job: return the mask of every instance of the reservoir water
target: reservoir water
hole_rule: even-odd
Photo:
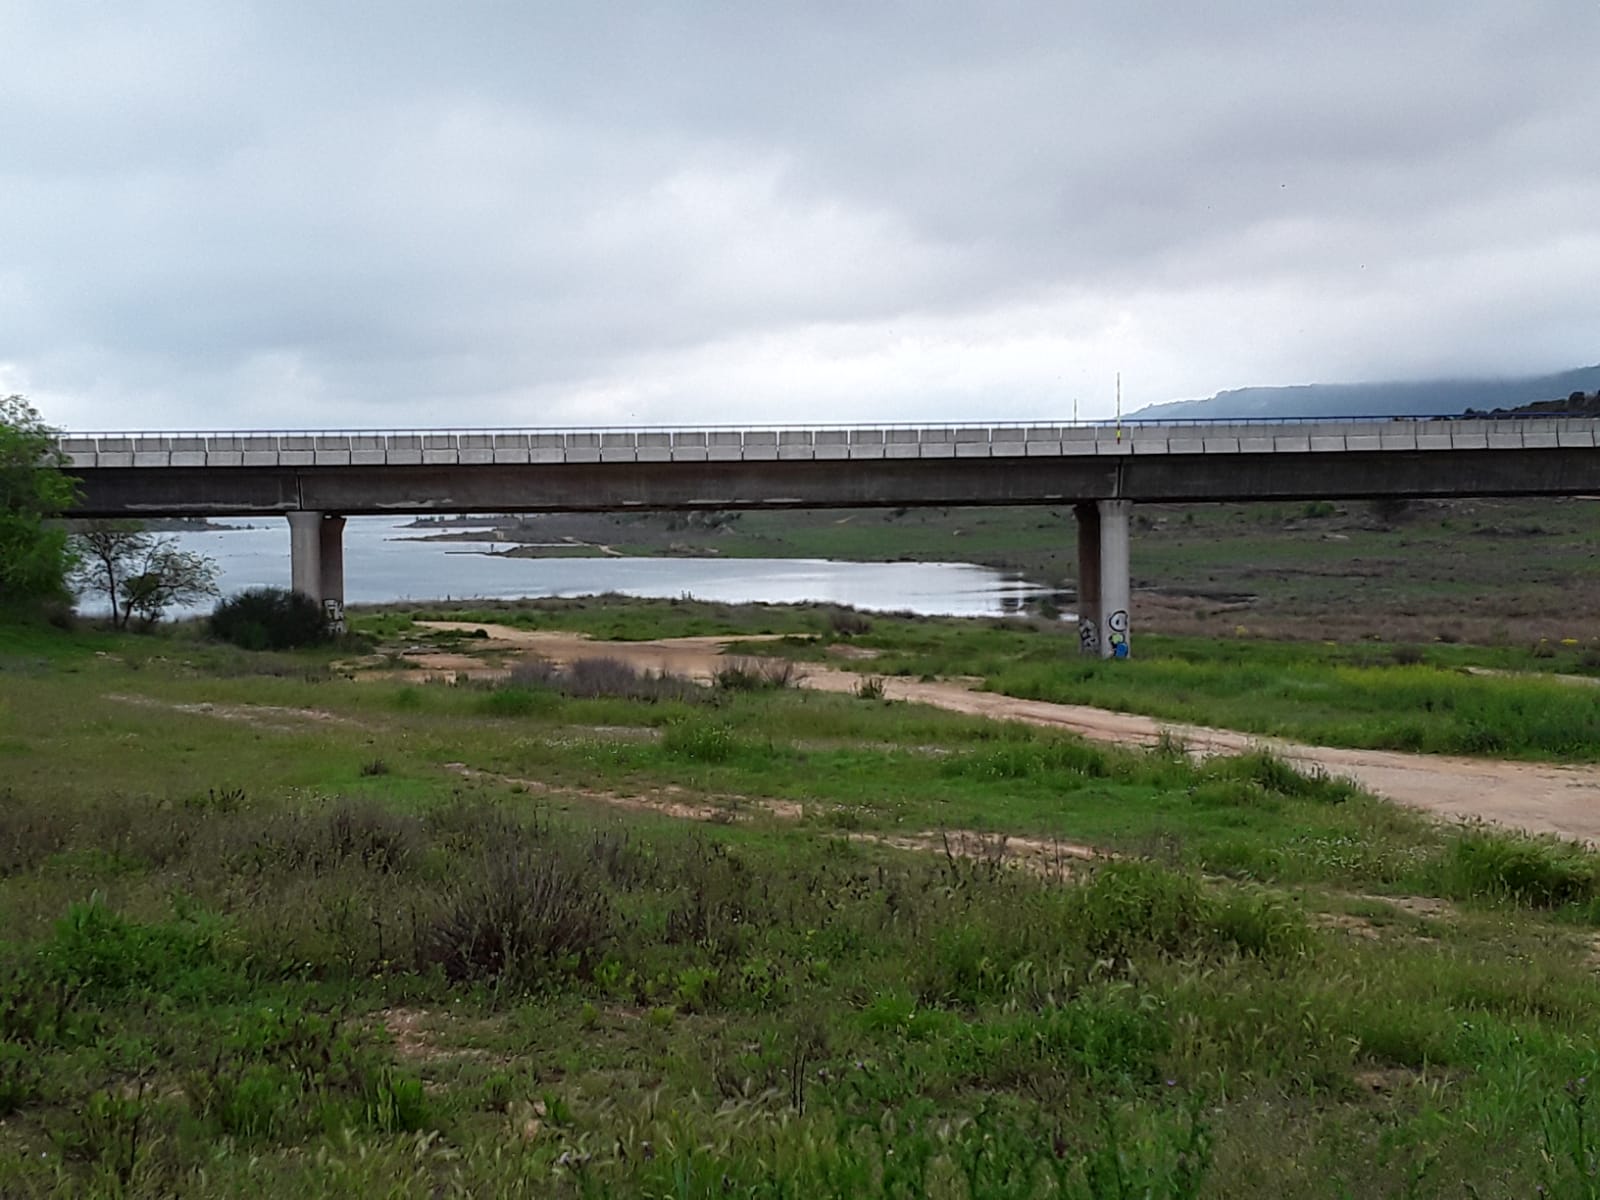
[[[387,517],[350,517],[344,535],[346,602],[353,604],[408,600],[512,599],[526,597],[565,597],[613,592],[642,597],[691,597],[722,602],[828,602],[881,611],[908,611],[928,615],[989,616],[1022,612],[1029,603],[1052,594],[1050,590],[985,567],[954,563],[859,563],[818,560],[657,557],[520,558],[493,552],[493,541],[418,541],[424,532]],[[217,561],[223,595],[249,587],[290,585],[289,535],[286,522],[274,521],[226,530],[185,531],[173,534],[183,549],[204,553]],[[209,602],[191,611],[210,611]]]

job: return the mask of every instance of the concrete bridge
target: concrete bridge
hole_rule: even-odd
[[[1383,418],[1356,420],[745,428],[124,433],[77,433],[60,439],[83,495],[74,515],[98,517],[285,515],[291,528],[292,585],[340,613],[343,600],[342,533],[346,514],[455,513],[970,505],[1073,504],[1078,524],[1080,633],[1085,652],[1124,657],[1129,649],[1129,515],[1135,501],[1178,502],[1600,493],[1600,419],[1541,417],[1503,420]]]

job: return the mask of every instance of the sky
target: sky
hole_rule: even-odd
[[[1600,362],[1600,3],[1595,0],[1250,0],[1078,2],[535,0],[201,0],[195,3],[0,0],[0,394],[25,393],[50,423],[72,430],[507,427],[1031,420],[1110,416],[1120,372],[1125,409],[1247,385],[1538,373]]]

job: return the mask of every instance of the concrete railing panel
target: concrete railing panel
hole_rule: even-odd
[[[1228,421],[1197,423],[1053,425],[977,425],[797,428],[514,431],[133,433],[63,435],[59,444],[69,466],[86,471],[117,468],[151,469],[373,467],[394,466],[551,465],[591,463],[860,460],[938,458],[1237,455],[1426,453],[1452,451],[1554,450],[1596,447],[1600,419],[1541,418],[1493,420],[1411,419],[1280,422]]]

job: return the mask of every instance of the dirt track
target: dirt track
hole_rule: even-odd
[[[1125,744],[1152,744],[1164,733],[1181,740],[1196,754],[1232,753],[1265,745],[1293,763],[1349,777],[1382,796],[1448,819],[1478,819],[1600,844],[1600,766],[1562,766],[1314,746],[1081,706],[1024,700],[976,690],[958,681],[925,682],[888,676],[883,682],[887,698],[917,702],[960,713],[1063,729],[1093,740]],[[518,630],[507,626],[449,622],[422,623],[437,629],[483,630],[491,636],[474,644],[485,650],[533,652],[561,664],[582,657],[610,657],[625,660],[642,669],[665,670],[706,681],[716,673],[728,643],[750,638],[701,637],[642,642],[599,642],[577,634]],[[800,686],[831,692],[855,692],[862,673],[805,663]],[[425,670],[495,674],[480,661],[464,656],[423,653],[409,656]]]

